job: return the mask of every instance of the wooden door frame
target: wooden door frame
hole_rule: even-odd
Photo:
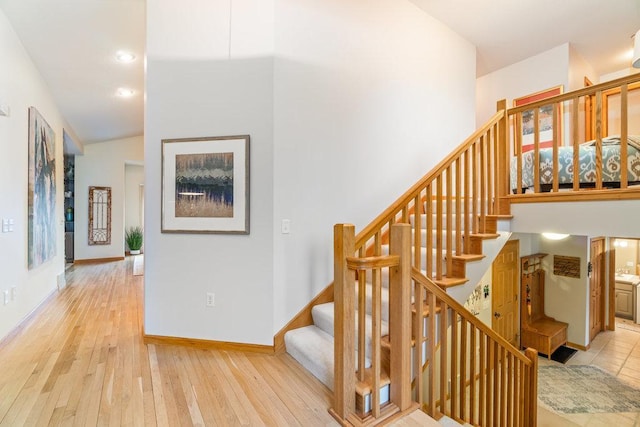
[[[610,237],[607,239],[608,247],[607,251],[608,255],[607,259],[608,263],[607,287],[608,286],[608,322],[606,329],[609,330],[615,330],[615,267],[616,263],[615,258],[615,244],[614,246],[615,237]]]
[[[605,311],[604,296],[606,291],[605,287],[606,281],[606,238],[603,236],[589,238],[589,263],[593,260],[593,255],[591,248],[592,243],[596,241],[603,241],[603,247],[602,258],[603,262],[601,268],[605,269],[602,273],[602,279],[600,285],[601,304],[600,305],[600,314],[602,322],[601,328],[599,332],[606,330],[605,317]],[[591,290],[591,275],[588,276],[589,296],[588,300],[589,302],[589,344],[592,340],[597,334],[591,337]]]
[[[517,240],[507,240],[507,241],[498,254],[499,255],[506,246],[512,242],[515,244],[516,256],[516,274],[515,293],[517,298],[516,302],[516,310],[515,308],[516,315],[514,318],[515,323],[514,328],[517,332],[517,348],[519,348],[521,337],[521,313],[520,304],[521,300],[520,289],[520,274],[521,276],[519,259],[520,253],[520,242],[518,238]],[[491,294],[491,329],[494,330],[494,297],[495,291],[492,285]],[[491,265],[492,278],[491,282],[493,283],[494,269],[494,260]]]

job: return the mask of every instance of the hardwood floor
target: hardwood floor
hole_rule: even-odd
[[[327,411],[331,403],[331,392],[286,354],[277,356],[227,351],[216,351],[174,346],[143,345],[141,333],[143,276],[132,276],[132,260],[76,266],[67,270],[67,288],[53,295],[13,334],[0,343],[0,426],[64,425],[91,426],[95,425],[224,426],[246,425],[251,426],[314,426],[337,425]]]

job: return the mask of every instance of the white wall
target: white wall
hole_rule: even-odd
[[[275,331],[281,327],[333,279],[333,224],[340,222],[354,223],[358,232],[380,213],[474,130],[475,47],[406,0],[386,0],[374,2],[335,0],[276,0],[275,61],[274,234],[274,297]],[[280,234],[280,221],[291,219],[291,234]]]
[[[148,42],[145,126],[145,300],[145,334],[271,345],[273,341],[273,75],[272,30],[273,3],[269,2],[234,1],[232,38],[229,43],[228,1],[194,1],[151,0],[147,2]],[[166,138],[219,136],[250,134],[250,235],[198,234],[160,234],[161,211],[152,207],[161,207],[161,140]],[[215,292],[215,307],[205,307],[206,292]],[[220,14],[227,20],[218,19]]]
[[[148,25],[147,100],[145,139],[145,199],[148,206],[160,206],[160,141],[165,138],[251,134],[251,234],[247,236],[160,234],[160,212],[146,209],[145,333],[271,345],[274,333],[332,279],[332,225],[337,222],[353,222],[360,229],[474,130],[475,48],[407,1],[386,0],[372,4],[358,1],[280,0],[261,2],[233,2],[232,40],[228,39],[229,26],[219,15],[228,17],[227,1],[189,1],[187,5],[166,0],[147,1]],[[205,308],[205,292],[216,292],[216,308]],[[280,234],[280,220],[291,219],[291,234]]]
[[[125,197],[125,163],[132,161],[142,162],[144,155],[144,144],[142,136],[108,141],[92,144],[86,144],[84,148],[84,155],[76,155],[75,160],[75,167],[74,218],[75,222],[74,247],[75,260],[123,257],[125,249],[124,239]],[[111,187],[111,196],[112,200],[111,211],[111,245],[88,245],[88,192],[90,186]]]
[[[0,338],[5,337],[23,318],[37,307],[56,287],[57,275],[64,273],[63,176],[63,130],[64,122],[43,79],[25,51],[4,13],[0,10],[0,64],[0,104],[10,106],[10,117],[0,117],[0,143],[2,150],[0,157],[0,218],[15,220],[14,231],[9,233],[0,233],[0,268],[1,274],[0,291],[10,290],[12,286],[17,286],[17,297],[7,305],[0,304]],[[55,258],[32,270],[27,270],[27,240],[28,226],[27,217],[28,135],[28,110],[29,106],[35,106],[55,132],[57,245]]]
[[[545,272],[545,314],[558,320],[568,323],[567,338],[570,343],[586,346],[589,342],[588,314],[589,300],[589,280],[587,274],[587,264],[589,260],[589,239],[585,236],[571,236],[563,240],[553,241],[540,237],[539,244],[540,252],[549,254],[543,259],[542,265]],[[580,278],[572,278],[553,274],[553,263],[554,255],[580,257]]]
[[[570,45],[566,43],[542,53],[483,76],[477,79],[476,94],[476,124],[481,127],[496,111],[496,101],[506,98],[508,107],[513,107],[513,99],[563,84],[564,92],[568,91],[569,85],[570,53]]]

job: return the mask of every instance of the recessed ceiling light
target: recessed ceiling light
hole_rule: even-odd
[[[128,63],[134,61],[136,57],[133,53],[125,51],[119,51],[116,53],[116,57],[117,61],[124,63]]]
[[[557,233],[543,232],[542,234],[546,239],[553,240],[562,240],[570,236],[568,235],[570,234]]]
[[[134,95],[135,93],[135,91],[131,89],[125,88],[118,88],[116,92],[117,96],[124,97],[130,97]]]

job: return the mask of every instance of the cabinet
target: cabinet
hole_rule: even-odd
[[[635,287],[631,284],[616,282],[615,289],[615,312],[616,316],[625,318],[629,319],[633,319],[633,305],[634,297],[633,292]]]

